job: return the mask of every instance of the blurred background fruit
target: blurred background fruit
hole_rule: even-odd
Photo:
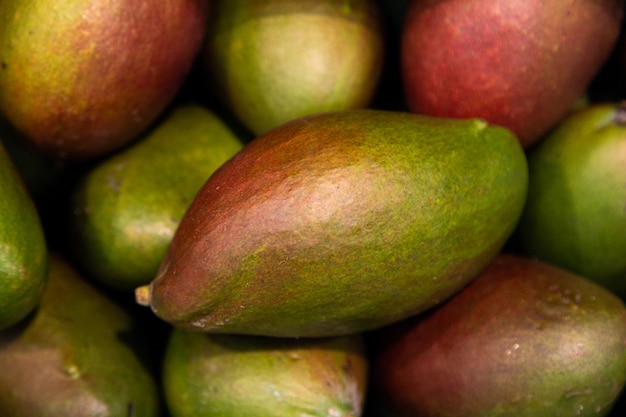
[[[584,0],[572,1],[550,0],[415,0],[410,2],[406,12],[401,53],[403,82],[409,108],[414,112],[446,117],[481,117],[492,123],[508,127],[517,135],[525,148],[531,147],[565,116],[574,103],[583,95],[616,46],[620,34],[624,10],[624,2],[620,0]]]
[[[626,298],[626,106],[619,103],[606,103],[587,106],[572,114],[535,148],[529,154],[529,192],[523,214],[515,237],[521,249],[529,254],[594,280],[620,295]]]
[[[113,416],[157,417],[160,413],[161,403],[154,358],[150,359],[148,339],[134,327],[138,324],[129,312],[96,289],[79,274],[63,255],[51,252],[47,286],[37,310],[26,320],[0,333],[0,414],[7,417],[60,416],[68,417]]]
[[[362,415],[368,384],[369,365],[361,336],[357,334],[327,339],[288,339],[238,335],[211,335],[176,329],[171,333],[164,359],[164,373],[163,380],[165,396],[173,417],[238,416],[242,417],[271,416],[280,417],[307,416],[355,417]]]
[[[204,0],[166,0],[155,3],[102,0],[58,1],[52,2],[15,0],[0,2],[0,112],[34,146],[53,157],[81,160],[92,159],[109,153],[131,142],[154,121],[176,95],[190,70],[205,34],[208,1]]]
[[[41,299],[47,279],[48,248],[44,229],[36,206],[27,188],[4,146],[0,143],[0,330],[6,329],[22,320],[35,309]]]
[[[201,55],[206,83],[223,104],[254,134],[258,135],[292,119],[317,112],[366,107],[370,104],[376,91],[385,58],[383,32],[379,7],[372,0],[271,0],[251,2],[244,0],[212,0],[207,36]]]
[[[204,107],[188,104],[174,107],[159,124],[136,143],[96,164],[82,175],[72,191],[69,225],[73,258],[94,278],[113,288],[131,293],[138,286],[149,283],[153,278],[183,215],[198,191],[215,170],[242,148],[243,142],[218,116]]]

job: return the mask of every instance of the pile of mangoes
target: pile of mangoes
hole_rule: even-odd
[[[626,411],[626,107],[625,0],[163,0],[156,2],[109,0],[1,0],[0,9],[0,417],[527,417],[622,416]]]

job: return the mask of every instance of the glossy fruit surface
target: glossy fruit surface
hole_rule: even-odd
[[[514,255],[500,254],[474,282],[431,314],[416,318],[386,329],[377,339],[380,343],[372,363],[372,380],[377,404],[387,415],[395,417],[494,417],[499,416],[540,417],[603,416],[608,414],[623,389],[626,378],[626,307],[621,299],[594,282],[543,262]]]
[[[516,137],[504,128],[493,127],[480,120],[437,119],[408,113],[368,110],[350,110],[308,116],[283,125],[252,141],[218,170],[204,185],[183,217],[157,275],[150,285],[136,291],[139,303],[151,306],[156,315],[177,326],[207,332],[249,333],[272,336],[334,336],[378,327],[434,306],[470,282],[500,249],[514,228],[525,200],[527,181],[526,159]]]
[[[362,415],[367,385],[368,362],[360,334],[327,339],[290,339],[227,335],[209,335],[176,329],[171,333],[165,355],[163,383],[168,406],[172,417],[207,417],[214,416],[261,417],[291,417],[312,416],[357,417]]]

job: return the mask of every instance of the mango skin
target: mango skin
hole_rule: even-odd
[[[173,329],[164,355],[163,384],[168,410],[172,417],[204,417],[215,416],[260,417],[264,416],[283,417],[317,416],[358,417],[362,415],[367,385],[368,362],[362,338],[359,334],[327,339],[294,339],[268,338],[253,336],[204,334]]]
[[[253,140],[208,179],[184,215],[153,282],[135,292],[138,303],[150,306],[157,316],[178,327],[204,332],[313,337],[334,336],[376,328],[417,313],[440,303],[476,277],[503,245],[515,227],[525,201],[527,182],[526,158],[515,136],[505,129],[489,126],[481,120],[438,119],[401,112],[374,110],[347,110],[304,117],[283,125]]]
[[[30,143],[49,156],[62,159],[85,160],[105,155],[132,141],[153,122],[178,92],[200,48],[206,28],[208,4],[205,0],[170,0],[158,2],[129,2],[116,0],[39,2],[16,0],[0,2],[0,111]]]
[[[596,281],[622,297],[626,297],[626,106],[616,103],[602,103],[584,107],[567,118],[548,136],[528,154],[529,168],[529,194],[521,219],[515,234],[515,241],[524,252]]]
[[[137,286],[149,283],[154,277],[164,254],[185,211],[202,185],[218,167],[242,148],[243,143],[215,113],[197,104],[185,104],[173,108],[157,126],[132,146],[104,160],[85,173],[71,193],[72,216],[69,223],[72,231],[72,249],[76,259],[90,276],[110,287],[124,291],[131,291]]]
[[[203,75],[216,97],[254,134],[258,135],[292,119],[317,112],[365,107],[372,101],[381,74],[385,52],[380,14],[376,2],[369,0],[336,1],[332,0],[213,0],[211,6],[207,34],[201,55]]]
[[[616,46],[622,26],[625,1],[619,0],[411,0],[407,9],[402,41],[401,61],[403,85],[408,107],[416,113],[445,117],[480,117],[491,123],[507,127],[516,134],[525,148],[530,148],[564,117],[575,102],[586,90]]]
[[[388,417],[500,417],[504,416],[537,417],[606,416],[618,398],[626,380],[626,308],[621,299],[593,281],[541,261],[516,255],[500,254],[482,274],[460,293],[432,312],[386,328],[371,338],[378,341],[371,358],[372,406]]]
[[[23,319],[37,306],[43,294],[47,279],[48,255],[48,246],[39,213],[25,183],[2,143],[0,143],[0,331]]]
[[[82,278],[68,261],[53,251],[50,255],[48,284],[38,309],[27,319],[0,333],[0,415],[15,417],[82,417],[87,416],[110,417],[155,417],[159,415],[159,399],[156,379],[140,359],[142,339],[138,339],[134,320],[129,313]]]

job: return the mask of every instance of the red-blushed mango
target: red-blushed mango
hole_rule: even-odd
[[[130,312],[86,281],[60,253],[50,252],[47,286],[38,307],[31,316],[0,333],[0,415],[15,417],[54,416],[72,417],[103,416],[156,417],[160,415],[159,391],[151,357],[147,348],[148,341],[139,333],[138,322]]]
[[[431,312],[388,327],[373,335],[371,386],[372,406],[387,415],[397,417],[494,417],[507,416],[530,417],[600,417],[608,414],[626,383],[626,308],[620,298],[595,282],[545,262],[510,254],[500,254],[481,275],[458,294]]]
[[[290,121],[253,140],[211,176],[186,210],[153,282],[136,290],[138,303],[151,306],[156,315],[178,327],[205,332],[253,334],[271,336],[335,336],[376,328],[425,310],[445,300],[477,276],[501,248],[513,230],[523,209],[527,188],[527,168],[525,155],[516,137],[507,129],[491,126],[481,120],[444,119],[399,112],[360,109],[323,113]]]
[[[39,150],[56,158],[87,159],[104,155],[130,142],[153,122],[178,92],[199,50],[205,32],[208,2],[204,0],[165,0],[156,2],[109,0],[62,0],[51,2],[15,0],[0,1],[0,112]]]
[[[609,56],[617,42],[623,18],[624,0],[413,0],[409,3],[403,32],[401,61],[404,90],[409,108],[416,113],[447,117],[478,117],[513,130],[526,149],[540,140],[569,110],[582,95]]]
[[[257,135],[290,120],[316,112],[366,107],[370,104],[376,90],[384,61],[384,41],[380,14],[377,2],[370,0],[348,0],[344,1],[326,0],[212,0],[207,35],[202,55],[204,77],[214,93],[238,118],[252,132]]]

